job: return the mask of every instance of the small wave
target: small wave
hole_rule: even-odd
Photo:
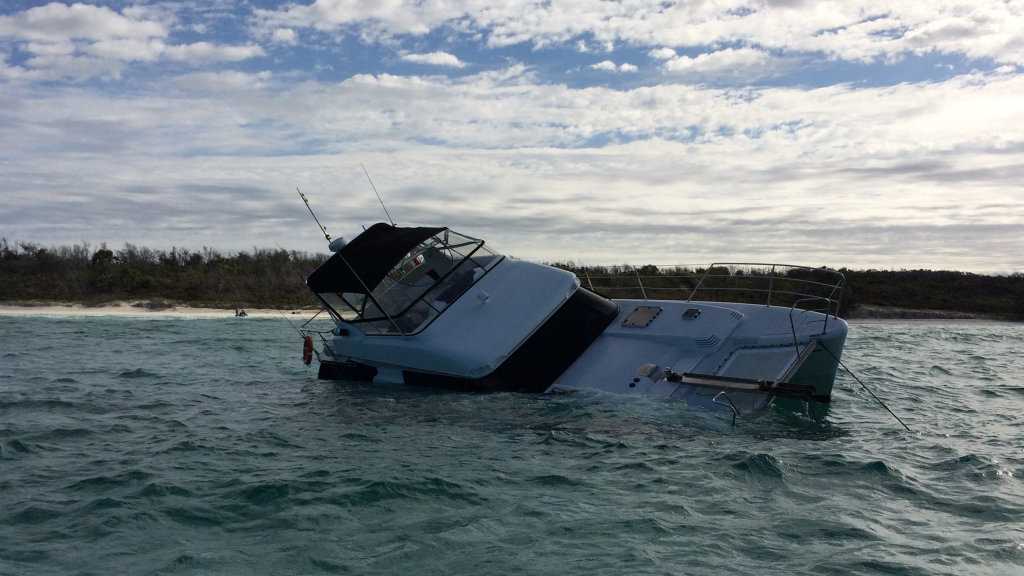
[[[272,431],[263,430],[249,435],[249,439],[261,445],[266,445],[285,448],[300,449],[304,447],[290,441],[286,438]]]
[[[339,438],[342,440],[358,442],[373,442],[376,440],[370,436],[366,434],[353,432],[348,432],[341,434]]]
[[[162,408],[173,407],[174,405],[172,403],[160,400],[155,401],[147,402],[133,406],[134,409],[139,410],[154,410]]]
[[[643,517],[641,518],[629,518],[616,521],[612,523],[613,532],[617,534],[629,534],[634,536],[638,535],[642,536],[646,535],[651,536],[670,534],[672,530],[662,522],[655,518],[649,517]]]
[[[237,495],[252,504],[260,506],[270,504],[278,500],[288,497],[291,491],[290,486],[286,483],[267,483],[247,487],[239,491]]]
[[[116,498],[106,497],[100,497],[88,502],[80,511],[90,513],[106,510],[122,508],[128,504],[124,501]]]
[[[972,480],[996,480],[1014,477],[1012,470],[1000,466],[998,462],[975,454],[968,454],[957,458],[953,458],[934,463],[928,467],[933,470],[947,472],[955,476],[964,476]]]
[[[40,563],[50,559],[50,553],[44,550],[32,549],[0,549],[0,556],[9,561],[24,563]]]
[[[51,430],[33,435],[29,437],[32,441],[52,441],[85,437],[93,435],[94,431],[84,428],[56,428]]]
[[[763,453],[751,454],[744,452],[739,453],[733,453],[726,456],[726,460],[738,460],[731,464],[732,468],[739,471],[762,477],[774,479],[779,479],[783,478],[783,468],[781,462],[777,459],[769,454]]]
[[[872,474],[889,477],[898,478],[900,477],[899,472],[881,460],[874,460],[861,464],[859,468],[863,471]]]
[[[356,506],[363,506],[383,501],[408,499],[430,501],[441,499],[460,501],[475,504],[479,504],[487,500],[475,492],[458,483],[436,478],[429,478],[416,481],[393,481],[383,480],[370,482],[356,489],[330,498],[334,503]]]
[[[71,377],[59,377],[52,380],[52,382],[57,383],[79,383],[79,381]]]
[[[162,508],[161,513],[176,523],[192,527],[207,527],[218,526],[224,523],[224,518],[216,512],[207,508],[198,506],[178,506]]]
[[[202,566],[202,562],[194,556],[189,554],[180,554],[166,564],[160,572],[177,572],[183,570],[194,570]]]
[[[20,410],[28,410],[39,409],[43,410],[64,409],[73,409],[79,406],[75,403],[62,400],[51,399],[43,400],[27,399],[29,400],[0,401],[0,411],[9,409]]]
[[[46,522],[50,520],[60,518],[64,516],[63,512],[57,509],[34,505],[30,505],[9,516],[9,522],[16,524],[38,524]]]
[[[140,470],[132,470],[115,476],[109,476],[101,475],[88,478],[77,481],[67,486],[68,489],[77,491],[108,490],[118,487],[128,485],[148,479],[153,475]]]
[[[137,369],[123,371],[118,374],[118,377],[130,379],[145,378],[157,377],[160,375],[146,370],[142,368],[135,368]]]
[[[333,574],[340,573],[351,573],[356,571],[351,569],[348,565],[324,558],[321,558],[314,556],[308,557],[311,565],[327,573]]]
[[[572,487],[581,486],[585,483],[559,474],[545,474],[527,479],[527,483],[537,484],[542,486],[561,487]]]
[[[32,452],[32,449],[25,443],[18,439],[12,439],[5,444],[5,451],[9,450],[11,452],[24,454]]]
[[[192,440],[182,440],[165,449],[161,450],[160,453],[191,452],[206,449],[205,445],[196,442]]]
[[[149,482],[134,495],[145,498],[158,498],[170,496],[176,496],[187,497],[193,495],[189,490],[173,484],[167,484],[156,482]]]
[[[621,471],[657,472],[657,470],[650,464],[644,461],[635,461],[621,464],[614,466],[614,470]]]

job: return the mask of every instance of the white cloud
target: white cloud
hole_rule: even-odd
[[[0,225],[9,236],[58,242],[84,239],[248,248],[253,238],[277,238],[287,246],[321,248],[289,193],[297,183],[314,193],[335,190],[338,182],[358,178],[358,162],[365,162],[404,224],[438,223],[466,229],[522,257],[638,262],[750,257],[835,265],[956,267],[978,270],[1024,270],[1024,239],[1016,232],[1024,223],[1018,188],[1024,171],[1024,79],[1015,74],[978,74],[937,82],[868,87],[717,89],[676,83],[621,90],[536,83],[522,66],[506,72],[490,72],[452,79],[441,76],[356,75],[341,82],[284,82],[267,75],[193,73],[123,97],[84,87],[15,85],[0,93],[0,142],[18,142],[5,161],[5,204],[0,209]],[[372,194],[339,207],[324,201],[322,214],[332,231],[347,232],[379,216]],[[126,225],[143,209],[154,216],[144,229]],[[640,190],[650,210],[636,212],[634,202]],[[217,190],[238,195],[210,201]]]
[[[767,2],[763,0],[732,0],[721,2],[666,3],[661,0],[635,0],[631,2],[605,2],[521,0],[496,4],[477,0],[398,0],[383,2],[367,0],[319,0],[309,5],[292,5],[280,10],[255,10],[255,19],[258,27],[310,27],[325,31],[352,29],[357,23],[364,38],[406,34],[421,35],[445,25],[461,30],[483,34],[490,46],[504,46],[524,42],[539,46],[578,41],[584,36],[606,46],[620,42],[639,46],[692,47],[751,45],[774,51],[824,54],[832,58],[859,61],[878,59],[893,60],[910,53],[923,54],[933,52],[991,59],[1006,64],[1024,64],[1024,4],[1019,0],[987,0],[967,3],[960,0],[941,0],[925,3],[915,0],[895,0],[882,7],[869,0],[805,2]]]
[[[749,48],[729,48],[719,51],[701,54],[694,57],[677,56],[663,60],[662,67],[667,72],[695,79],[733,79],[750,81],[784,72],[792,66],[792,62],[777,58],[763,51]]]
[[[590,65],[590,68],[597,70],[612,72],[631,73],[638,71],[638,67],[629,63],[623,63],[619,65],[610,60],[606,60]]]
[[[297,41],[297,35],[294,30],[287,28],[279,28],[274,30],[271,37],[274,42],[287,45],[294,45]]]
[[[94,77],[118,78],[127,62],[150,62],[165,60],[194,63],[243,60],[263,55],[263,50],[257,45],[221,45],[203,41],[187,44],[167,43],[168,25],[175,19],[163,9],[131,7],[120,13],[108,8],[79,4],[68,5],[52,3],[7,16],[0,16],[0,40],[9,39],[22,42],[21,46],[30,56],[22,67],[9,67],[5,77],[24,79],[67,79],[82,80]],[[146,17],[161,17],[157,21]]]
[[[153,61],[159,58],[166,50],[166,44],[160,39],[128,39],[127,38],[102,40],[89,44],[81,45],[80,51],[99,58],[123,61]]]
[[[35,7],[10,16],[0,16],[0,38],[6,37],[42,41],[59,42],[71,39],[101,40],[115,38],[143,39],[167,36],[168,30],[161,22],[128,17],[108,8],[81,4],[68,5],[57,3],[51,3],[44,6]]]
[[[654,49],[648,52],[648,56],[654,59],[661,60],[668,60],[676,58],[677,52],[670,48],[663,47],[661,48]]]
[[[227,45],[219,45],[206,42],[195,42],[197,43],[167,46],[164,51],[165,56],[170,60],[192,62],[233,61],[247,60],[264,54],[262,48],[254,44],[233,46]]]
[[[400,57],[404,61],[426,65],[459,68],[463,68],[466,64],[460,60],[455,55],[441,51],[436,51],[434,52],[418,54],[414,53],[404,54]]]
[[[237,71],[219,71],[217,72],[196,72],[180,75],[173,79],[175,86],[188,93],[193,94],[204,92],[213,93],[221,93],[227,91],[249,91],[265,88],[273,76],[271,72],[265,71],[254,73],[249,73]]]

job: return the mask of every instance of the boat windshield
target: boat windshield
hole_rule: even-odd
[[[446,229],[415,246],[385,275],[369,296],[359,293],[319,294],[342,320],[356,325],[366,334],[408,335],[418,332],[452,304],[504,257],[483,246],[485,241],[469,237]]]

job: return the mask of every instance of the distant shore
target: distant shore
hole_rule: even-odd
[[[235,318],[236,307],[195,306],[184,303],[158,300],[131,300],[97,303],[34,301],[16,301],[0,302],[0,316],[112,316],[158,318],[162,317],[221,318]],[[918,309],[872,305],[860,305],[846,317],[851,320],[874,319],[933,320],[1009,320],[1004,317],[963,311]],[[243,308],[247,317],[260,318],[279,318],[283,316],[295,316],[312,315],[318,311],[314,308],[273,309],[269,308]]]
[[[137,300],[135,301],[121,301],[93,304],[72,302],[22,301],[0,302],[0,316],[110,316],[160,318],[160,317],[231,318],[235,317],[237,308],[195,306],[158,300]],[[283,315],[288,316],[313,315],[317,309],[292,309],[240,308],[245,311],[246,317],[261,318],[279,318]]]
[[[850,311],[847,316],[848,320],[869,319],[893,319],[916,320],[987,320],[1012,321],[1012,319],[1003,316],[962,311],[903,308],[899,307],[872,305],[862,305]]]

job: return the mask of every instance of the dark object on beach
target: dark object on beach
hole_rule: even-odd
[[[248,315],[244,309],[236,309],[235,312],[235,317],[247,317]]]

